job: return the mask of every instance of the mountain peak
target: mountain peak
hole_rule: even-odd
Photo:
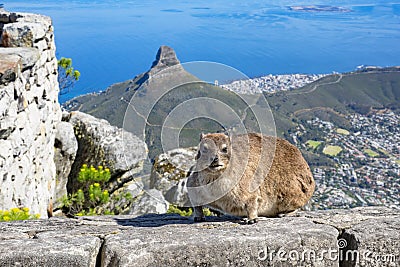
[[[175,52],[171,47],[163,45],[159,49],[157,53],[155,61],[152,64],[150,72],[154,74],[167,68],[172,66],[179,65],[180,65],[180,61],[178,60]]]

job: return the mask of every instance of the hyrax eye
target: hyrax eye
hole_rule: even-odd
[[[221,150],[222,153],[228,153],[228,148],[227,147],[223,147]]]
[[[208,150],[208,145],[204,144],[206,145],[203,145],[202,150],[205,152],[209,151]]]

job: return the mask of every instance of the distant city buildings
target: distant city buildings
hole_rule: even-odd
[[[338,131],[338,127],[332,123],[316,118],[307,122],[309,128],[314,128],[322,131],[321,136],[325,136],[320,146],[331,145],[340,146],[344,150],[334,157],[335,167],[320,166],[312,168],[317,185],[316,191],[312,200],[313,209],[344,208],[369,205],[400,205],[400,128],[399,124],[400,116],[388,110],[383,110],[370,115],[352,114],[347,117],[352,126],[345,135],[345,131]],[[305,134],[306,130],[301,130],[308,127],[298,127],[298,131],[291,134],[297,137]],[[305,144],[297,144],[303,149],[308,146]],[[312,150],[309,146],[307,149]]]
[[[283,91],[292,90],[300,88],[321,78],[327,75],[325,74],[315,74],[311,75],[301,74],[290,74],[286,75],[269,75],[251,79],[234,81],[228,84],[220,85],[223,88],[237,93],[244,94],[255,94],[265,92],[273,93],[279,91]]]

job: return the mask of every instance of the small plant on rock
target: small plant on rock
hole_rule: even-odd
[[[96,167],[83,164],[77,179],[82,185],[76,192],[66,195],[62,198],[62,207],[66,214],[79,216],[88,215],[111,214],[111,211],[101,210],[100,206],[109,202],[110,198],[108,190],[103,190],[105,183],[108,182],[111,177],[110,170],[101,166]]]
[[[167,211],[168,214],[179,214],[181,216],[187,217],[192,215],[192,209],[190,208],[180,208],[175,205],[171,204],[170,204]]]
[[[175,206],[177,205],[170,204],[168,209],[167,212],[169,214],[177,214],[181,216],[187,217],[191,216],[193,212],[192,209],[193,208],[182,208]],[[211,211],[207,208],[203,208],[203,212],[205,216],[216,216],[216,214]]]
[[[9,210],[0,210],[0,222],[14,221],[21,220],[37,219],[40,218],[40,214],[37,214],[33,215],[29,213],[29,208],[25,207],[23,208],[13,208]]]

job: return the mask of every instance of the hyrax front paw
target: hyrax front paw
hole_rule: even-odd
[[[260,220],[257,218],[249,219],[247,218],[243,221],[245,221],[245,223],[250,224],[248,225],[253,224],[254,224],[258,222]]]
[[[205,217],[203,212],[203,208],[200,206],[196,207],[194,207],[194,222],[203,222],[205,221]]]

